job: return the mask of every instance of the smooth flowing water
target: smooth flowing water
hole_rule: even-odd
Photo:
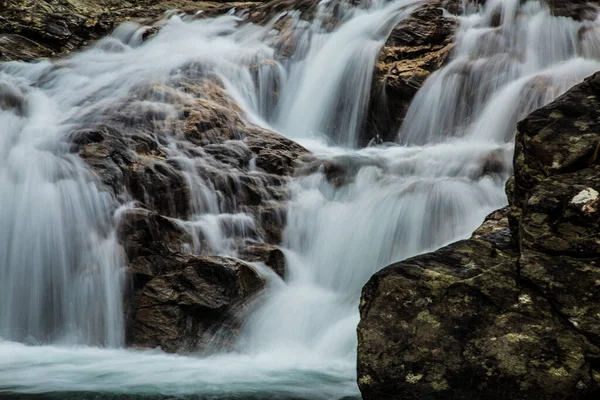
[[[538,1],[488,0],[484,7],[465,1],[451,61],[428,79],[414,99],[396,142],[357,150],[357,139],[363,128],[377,55],[393,26],[411,13],[422,2],[401,0],[390,2],[368,2],[359,7],[324,1],[317,10],[314,22],[302,21],[298,12],[292,12],[290,34],[296,44],[292,51],[283,51],[272,21],[265,28],[245,23],[234,15],[202,20],[172,16],[154,38],[142,44],[140,34],[146,29],[126,24],[88,50],[58,62],[0,63],[0,395],[43,395],[49,398],[152,397],[331,399],[358,395],[355,372],[357,310],[361,287],[375,271],[394,262],[469,236],[488,213],[506,203],[503,186],[510,173],[516,121],[600,68],[600,23],[551,16]],[[290,181],[290,198],[283,244],[288,273],[285,281],[273,276],[245,325],[234,351],[208,356],[180,356],[123,349],[123,257],[115,232],[128,199],[115,199],[101,189],[89,167],[69,150],[69,131],[104,119],[134,88],[181,78],[192,61],[200,76],[216,76],[250,122],[276,131],[305,145],[320,159],[345,171],[342,184],[331,181],[323,170]],[[191,215],[177,222],[195,238],[204,237],[212,254],[236,256],[236,240],[226,232],[252,238],[256,223],[251,215],[226,209],[226,200],[196,168],[203,161],[193,157],[174,139],[166,145],[167,155],[178,163],[192,192]],[[157,109],[167,115],[175,112],[169,105],[141,100],[131,111]],[[197,254],[205,244],[193,240],[185,250]],[[333,13],[341,23],[330,27]]]

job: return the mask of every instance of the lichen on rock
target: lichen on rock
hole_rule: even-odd
[[[597,198],[600,187],[597,154],[600,132],[598,126],[600,74],[596,74],[546,106],[532,113],[519,124],[514,161],[515,175],[508,183],[509,207],[493,213],[470,239],[457,242],[439,250],[394,264],[375,274],[363,289],[360,310],[358,369],[359,386],[365,399],[428,398],[466,399],[471,398],[502,399],[581,399],[594,398],[600,394],[600,269],[598,265],[600,258]]]

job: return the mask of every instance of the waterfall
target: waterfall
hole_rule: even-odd
[[[451,62],[445,67],[433,74],[413,100],[399,134],[399,142],[409,145],[421,145],[457,138],[504,143],[512,141],[516,122],[534,110],[551,101],[559,95],[597,70],[600,53],[595,32],[596,21],[576,22],[569,18],[551,16],[540,2],[530,1],[521,5],[519,0],[488,1],[483,9],[476,8],[460,17],[461,21]]]
[[[356,146],[357,140],[367,108],[374,66],[380,49],[395,24],[413,11],[414,7],[405,6],[416,2],[398,1],[385,6],[379,5],[366,12],[354,10],[349,11],[350,16],[333,34],[322,31],[319,17],[308,30],[301,31],[302,36],[298,39],[307,54],[303,59],[292,63],[288,76],[281,93],[281,99],[276,108],[276,127],[290,137],[297,139],[309,137],[325,137],[330,143],[352,147]]]
[[[54,394],[98,398],[98,394],[221,398],[328,399],[359,395],[355,381],[356,335],[360,289],[373,273],[387,265],[469,236],[489,212],[505,205],[504,185],[511,173],[515,122],[600,68],[600,23],[552,16],[540,1],[496,0],[465,2],[449,63],[429,77],[412,102],[397,138],[399,143],[356,149],[367,111],[374,65],[391,29],[425,2],[413,0],[390,1],[321,2],[311,23],[302,20],[298,11],[279,15],[264,26],[252,25],[236,14],[204,19],[172,15],[150,41],[140,39],[144,28],[128,23],[94,45],[64,60],[0,64],[0,394]],[[120,127],[163,146],[155,165],[178,165],[190,194],[189,204],[165,203],[165,212],[191,239],[180,252],[238,257],[240,241],[261,241],[260,222],[247,210],[238,207],[233,192],[243,183],[200,147],[186,143],[175,105],[193,101],[192,94],[172,88],[198,85],[208,77],[218,81],[236,109],[252,124],[279,132],[308,148],[321,165],[315,172],[292,178],[286,187],[289,197],[281,246],[287,265],[286,280],[267,273],[268,286],[254,303],[232,351],[196,356],[167,355],[159,350],[124,350],[124,271],[126,261],[116,235],[122,213],[135,206],[124,189],[114,196],[84,161],[72,151],[73,133],[90,126]],[[289,36],[282,43],[275,28],[283,16],[290,18]],[[232,140],[227,146],[236,155],[247,150]],[[229,192],[221,189],[219,179],[232,183]],[[158,97],[156,86],[167,91]],[[257,186],[264,184],[256,173]],[[260,196],[273,196],[263,189]]]
[[[94,176],[78,157],[69,152],[69,144],[64,141],[65,126],[76,112],[76,106],[59,87],[40,88],[30,85],[32,77],[42,71],[41,64],[25,69],[15,65],[0,66],[0,96],[12,96],[15,109],[0,109],[0,183],[0,338],[37,343],[91,344],[98,345],[121,346],[123,338],[123,309],[121,303],[122,275],[122,258],[115,238],[113,214],[117,206],[114,200],[97,189]],[[53,101],[53,97],[63,97],[64,102]]]

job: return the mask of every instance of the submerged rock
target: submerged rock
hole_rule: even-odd
[[[509,207],[492,214],[470,239],[458,242],[436,251],[394,264],[375,274],[364,287],[360,306],[361,320],[358,330],[358,381],[364,399],[421,399],[432,398],[465,399],[479,398],[494,399],[591,399],[600,395],[600,283],[599,213],[600,171],[598,167],[600,74],[596,74],[548,105],[534,112],[519,124],[515,152],[515,176],[507,184]]]

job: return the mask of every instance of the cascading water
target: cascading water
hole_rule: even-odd
[[[519,0],[495,0],[486,2],[484,10],[472,9],[462,16],[452,60],[448,65],[431,76],[412,102],[399,135],[399,142],[409,145],[421,145],[456,138],[502,143],[513,141],[515,123],[535,109],[549,102],[585,77],[598,70],[598,40],[595,29],[597,22],[574,22],[571,18],[551,16],[538,1],[529,1],[521,5]]]
[[[275,126],[292,138],[299,139],[308,137],[327,138],[334,143],[351,147],[356,146],[357,140],[368,104],[372,74],[379,50],[395,24],[409,14],[414,8],[402,9],[408,2],[398,1],[384,7],[374,8],[371,12],[352,14],[352,23],[343,23],[334,34],[323,32],[319,17],[309,29],[300,32],[298,51],[307,53],[300,61],[290,60],[289,75],[281,91],[281,98],[276,108]]]
[[[56,87],[39,88],[29,85],[31,77],[25,69],[9,65],[0,71],[1,100],[13,99],[14,109],[0,109],[0,124],[2,131],[0,138],[0,202],[0,337],[13,340],[118,346],[122,344],[123,330],[121,296],[122,278],[120,269],[122,262],[114,232],[114,222],[111,217],[116,205],[112,198],[96,189],[93,175],[75,155],[69,153],[69,144],[63,141],[64,127],[76,112],[74,104],[70,101],[56,102],[52,97],[69,97]],[[42,68],[34,65],[30,70],[34,74]]]
[[[196,395],[233,398],[336,398],[358,395],[355,379],[357,305],[361,287],[372,273],[388,264],[468,236],[486,214],[506,203],[503,186],[510,173],[512,140],[517,120],[600,68],[600,24],[551,16],[538,1],[488,0],[484,6],[466,3],[451,62],[429,78],[414,100],[399,134],[400,144],[354,150],[367,107],[373,65],[390,29],[419,5],[416,1],[404,1],[332,8],[323,2],[312,24],[300,20],[294,12],[292,34],[296,47],[282,57],[271,26],[240,25],[235,16],[185,22],[175,15],[155,38],[143,44],[132,26],[124,26],[92,48],[61,62],[0,64],[0,290],[0,361],[0,393],[55,393],[80,399],[88,393],[170,396]],[[288,270],[286,281],[273,277],[242,330],[241,338],[233,352],[197,358],[119,349],[123,336],[122,269],[124,262],[115,234],[120,209],[127,208],[126,199],[114,199],[103,191],[90,169],[68,149],[72,127],[92,125],[107,118],[137,86],[190,80],[189,63],[195,65],[195,77],[216,76],[252,123],[275,129],[307,146],[321,161],[340,172],[334,180],[325,169],[292,180],[283,244]],[[183,251],[236,256],[237,237],[260,240],[254,217],[237,209],[198,169],[212,167],[170,135],[177,128],[168,125],[161,128],[168,139],[164,151],[182,170],[191,193],[189,217],[174,219],[193,239]],[[150,110],[168,115],[177,112],[167,103],[142,99],[127,105],[126,112],[143,115]],[[132,114],[134,134],[148,134]],[[334,8],[340,26],[326,24]]]

